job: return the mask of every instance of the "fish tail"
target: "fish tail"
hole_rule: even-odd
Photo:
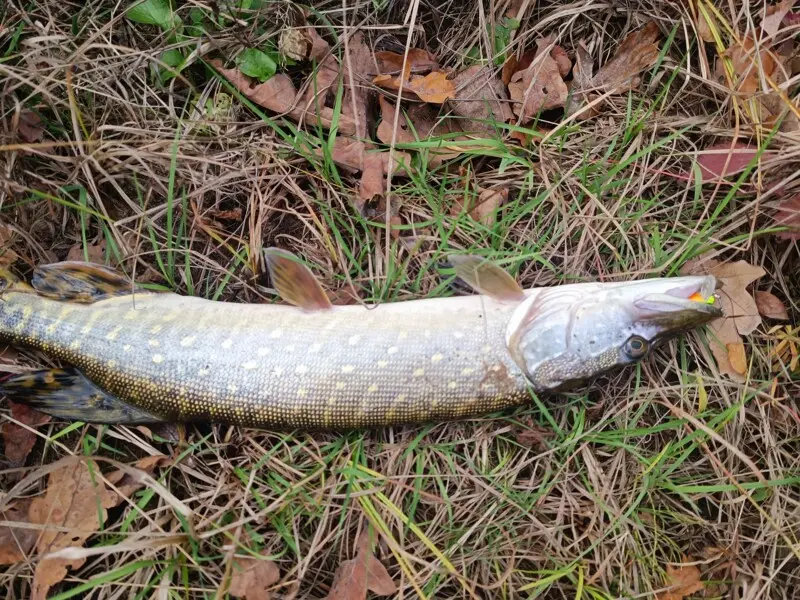
[[[162,419],[124,402],[99,388],[76,368],[41,370],[12,376],[5,380],[0,380],[0,395],[6,395],[10,401],[27,405],[39,411],[61,419],[103,424],[141,424],[162,422]]]

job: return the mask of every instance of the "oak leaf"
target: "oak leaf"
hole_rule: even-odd
[[[774,5],[765,7],[765,15],[762,21],[761,26],[762,30],[769,36],[773,36],[777,34],[786,16],[792,9],[797,0],[782,0]]]
[[[277,565],[272,561],[247,557],[245,558],[234,558],[233,573],[228,591],[232,597],[248,600],[270,600],[270,595],[268,588],[278,582],[280,578],[280,572]]]
[[[777,234],[779,238],[789,240],[800,240],[800,193],[790,198],[782,200],[777,206],[777,210],[772,218],[776,226],[789,227],[788,231],[781,232]]]
[[[431,138],[447,136],[440,147],[426,147],[429,166],[436,166],[445,160],[457,157],[462,152],[456,147],[448,146],[448,143],[461,139],[465,137],[451,135],[460,131],[455,121],[448,117],[440,118],[436,107],[429,104],[412,103],[406,110],[401,110],[397,122],[395,119],[396,105],[380,95],[381,121],[377,129],[377,137],[382,143],[390,145],[394,137],[395,144],[406,144]],[[395,121],[398,125],[395,129]]]
[[[35,544],[39,533],[36,529],[24,526],[28,524],[28,513],[30,500],[23,500],[13,504],[4,510],[0,511],[0,520],[10,523],[18,522],[20,526],[8,525],[0,526],[0,565],[9,565],[26,560],[28,554]]]
[[[640,73],[656,63],[660,50],[656,41],[660,34],[656,22],[650,21],[643,27],[627,35],[623,40],[613,58],[602,67],[592,79],[592,86],[603,91],[617,94],[624,93],[638,85]]]
[[[553,50],[549,49],[550,41],[546,39],[537,40],[537,55],[528,67],[514,73],[508,86],[510,98],[514,102],[512,106],[514,113],[526,121],[535,118],[541,111],[564,106],[569,94],[569,90],[562,77],[558,62],[553,57]]]
[[[397,75],[404,72],[407,76],[411,74],[424,74],[434,70],[439,70],[439,65],[437,59],[430,53],[426,50],[421,48],[411,48],[408,52],[406,62],[406,68],[403,72],[403,64],[404,58],[403,54],[387,51],[383,51],[375,52],[375,59],[377,63],[379,74]]]
[[[765,317],[778,320],[789,320],[789,316],[783,302],[778,297],[771,293],[766,291],[755,291],[755,300],[759,313]]]
[[[374,555],[370,549],[370,542],[369,533],[366,528],[362,533],[357,543],[358,552],[355,558],[342,562],[337,569],[332,587],[325,600],[365,600],[369,590],[377,595],[390,595],[396,593],[396,586],[385,567]]]
[[[404,81],[401,75],[395,76],[384,74],[379,74],[374,78],[373,83],[385,89],[393,91],[399,91],[402,82],[403,93],[411,92],[424,102],[441,104],[455,95],[455,87],[453,81],[447,78],[447,73],[440,71],[434,71],[426,75],[412,75]]]
[[[8,461],[14,466],[22,466],[33,447],[37,438],[36,434],[21,425],[11,421],[3,423],[2,432],[4,440],[5,455]],[[50,421],[50,417],[23,404],[10,402],[11,418],[29,427],[34,428]]]
[[[660,593],[656,596],[657,600],[683,600],[695,593],[702,591],[704,587],[701,578],[701,574],[698,568],[694,565],[688,564],[683,563],[677,566],[671,565],[667,565],[667,583],[669,589]]]
[[[728,80],[726,75],[725,58],[730,59],[734,77],[733,90],[743,94],[754,94],[762,88],[762,74],[765,78],[774,76],[779,65],[779,58],[767,43],[761,42],[757,44],[752,34],[748,33],[740,43],[735,43],[726,50],[721,58],[717,60],[715,67],[715,75],[720,83],[727,84]],[[765,83],[767,91],[769,86]]]
[[[26,108],[19,115],[17,130],[21,139],[28,143],[38,142],[43,138],[45,129],[42,118],[35,112]]]
[[[493,70],[486,66],[474,65],[460,72],[454,77],[455,95],[448,102],[454,113],[470,121],[460,126],[463,131],[474,130],[491,133],[495,131],[497,123],[504,123],[512,119],[513,115],[503,83],[494,75]]]

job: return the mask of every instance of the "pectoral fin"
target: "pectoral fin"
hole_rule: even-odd
[[[332,305],[319,282],[308,267],[300,262],[292,253],[275,248],[268,248],[264,253],[272,284],[281,298],[288,303],[310,311],[331,309]]]
[[[489,296],[497,300],[507,302],[519,301],[525,299],[525,293],[513,277],[506,271],[491,261],[476,255],[452,255],[448,260],[455,269],[456,275],[476,291]]]
[[[138,288],[123,275],[115,270],[97,264],[75,261],[63,262],[40,266],[35,270],[31,283],[38,294],[54,299],[82,303],[91,303],[111,297],[133,294]]]
[[[0,384],[0,395],[6,395],[11,401],[25,405],[60,419],[105,424],[143,424],[160,422],[164,420],[127,403],[103,391],[76,369],[71,368],[60,370],[41,370],[14,376]]]

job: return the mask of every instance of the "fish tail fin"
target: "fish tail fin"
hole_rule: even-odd
[[[78,370],[73,368],[66,369],[42,370],[16,375],[0,383],[0,395],[5,395],[13,402],[27,405],[36,410],[60,419],[103,424],[141,424],[162,422],[162,419],[127,403],[103,391]]]

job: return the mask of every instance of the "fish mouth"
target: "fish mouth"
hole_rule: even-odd
[[[716,292],[722,284],[712,275],[703,276],[676,278],[670,282],[663,289],[642,295],[633,301],[638,321],[657,326],[666,333],[678,332],[703,325],[725,315],[720,306]]]

